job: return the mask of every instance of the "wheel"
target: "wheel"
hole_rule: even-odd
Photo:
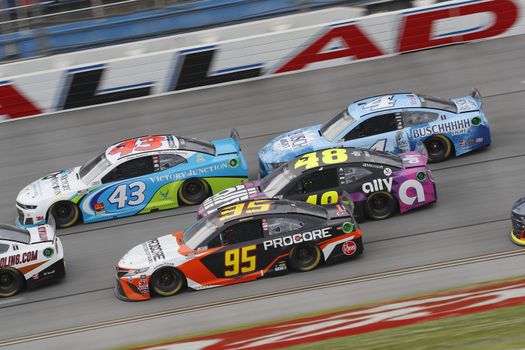
[[[429,162],[433,163],[438,162],[444,161],[449,157],[452,152],[453,148],[451,141],[445,136],[441,135],[434,135],[426,139],[424,143],[427,150],[428,158]]]
[[[23,288],[24,284],[24,279],[22,275],[16,270],[11,268],[7,268],[5,269],[0,269],[0,297],[10,297],[16,294]]]
[[[71,202],[63,201],[54,204],[50,211],[54,218],[58,228],[65,228],[73,226],[77,222],[80,217],[80,211],[77,205]]]
[[[320,264],[321,260],[321,252],[318,246],[309,244],[301,244],[293,248],[289,255],[289,262],[291,267],[295,270],[303,272],[309,271],[314,269]]]
[[[370,219],[379,220],[387,218],[393,214],[397,208],[397,202],[391,193],[382,191],[371,193],[371,195],[367,199],[365,206],[365,210],[367,215]]]
[[[200,179],[189,179],[183,183],[179,191],[179,197],[181,201],[186,205],[194,205],[202,203],[210,194],[210,189],[208,183]]]
[[[181,291],[185,283],[184,275],[178,270],[174,268],[170,267],[162,267],[153,274],[150,281],[150,288],[158,295],[166,297],[174,295]]]

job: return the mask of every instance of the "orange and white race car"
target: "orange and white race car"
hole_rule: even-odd
[[[152,295],[170,296],[179,292],[185,287],[197,290],[250,281],[266,276],[285,273],[290,269],[298,271],[311,271],[323,262],[329,263],[357,256],[363,252],[361,233],[352,214],[353,208],[352,201],[323,207],[303,202],[279,199],[248,200],[225,207],[199,220],[182,232],[177,232],[148,241],[131,249],[118,263],[115,293],[118,298],[126,300],[148,300]]]
[[[20,228],[9,225],[0,224],[0,297],[9,297],[16,294],[25,287],[30,289],[65,276],[63,248],[61,242],[55,233],[54,223],[51,219],[48,224],[29,228]]]

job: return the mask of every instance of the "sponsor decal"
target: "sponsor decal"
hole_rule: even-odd
[[[475,142],[478,143],[483,143],[484,140],[483,137],[479,137],[475,139]]]
[[[163,192],[159,190],[159,192],[163,198],[163,199],[167,199],[169,194],[169,190],[168,190],[165,192]]]
[[[103,202],[99,202],[94,204],[94,209],[96,212],[100,212],[105,210],[105,206]]]
[[[362,187],[362,191],[367,194],[370,193],[380,191],[384,191],[391,192],[393,182],[393,178],[391,176],[390,178],[384,179],[374,179],[373,181],[369,182],[363,183]]]
[[[222,164],[217,164],[201,168],[188,170],[171,174],[152,176],[149,177],[149,179],[152,183],[165,182],[170,182],[179,180],[184,179],[190,177],[199,176],[213,172],[223,170],[228,168],[228,163],[220,163]]]
[[[162,259],[165,259],[165,256],[160,243],[159,243],[158,239],[154,239],[143,243],[143,247],[146,254],[149,262],[155,262]]]
[[[368,163],[365,162],[361,165],[363,165],[363,167],[373,168],[382,169],[384,168],[384,166],[380,164]]]
[[[38,259],[38,252],[36,249],[35,251],[23,253],[21,254],[12,255],[7,257],[0,258],[0,268],[13,266],[30,262],[34,261]]]
[[[357,250],[357,246],[355,242],[351,241],[346,241],[342,246],[342,251],[345,255],[350,256],[354,255],[355,254]]]
[[[389,168],[385,168],[383,172],[385,176],[391,176],[392,174],[392,170]]]
[[[299,132],[283,138],[279,140],[279,148],[283,150],[296,150],[306,146],[309,144],[309,141],[306,134],[302,132]]]
[[[283,271],[287,270],[287,266],[285,261],[281,261],[277,263],[276,264],[274,267],[274,271],[279,272],[279,271]]]
[[[44,220],[44,216],[36,216],[36,221],[38,222]]]
[[[39,277],[39,273],[36,273],[36,274],[32,276],[33,281],[34,280],[38,280],[40,276]]]
[[[205,162],[205,159],[203,155],[199,154],[197,154],[196,157],[196,161],[197,163],[201,163]]]
[[[45,257],[50,258],[54,255],[54,249],[52,248],[48,248],[44,249],[43,253]]]
[[[420,128],[411,130],[414,138],[426,137],[434,134],[449,133],[456,135],[462,134],[466,133],[468,129],[471,125],[471,121],[468,119],[463,119],[455,121],[449,121]]]
[[[239,163],[238,159],[234,158],[233,158],[228,161],[228,165],[232,168],[237,168],[239,164]]]
[[[418,203],[422,203],[425,202],[426,198],[423,186],[418,180],[411,179],[406,181],[402,183],[399,189],[399,198],[404,204],[411,205],[417,200]],[[413,193],[415,192],[415,195],[408,193]]]
[[[40,240],[43,241],[47,241],[48,239],[46,228],[45,226],[39,226],[38,228],[38,232]]]
[[[52,275],[54,275],[56,271],[54,270],[50,270],[52,271],[45,271],[42,273],[42,277],[46,277]]]
[[[327,227],[328,228],[319,229],[296,234],[264,241],[263,244],[264,250],[268,250],[271,246],[273,248],[284,247],[304,242],[318,240],[332,236],[333,235],[329,232],[331,228]]]

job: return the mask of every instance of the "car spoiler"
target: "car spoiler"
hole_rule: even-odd
[[[341,218],[348,217],[352,217],[354,212],[354,207],[355,209],[354,203],[349,194],[345,191],[343,191],[343,195],[339,196],[338,202],[327,207],[328,214],[331,219]]]
[[[478,89],[474,88],[473,88],[470,94],[471,97],[475,99],[478,104],[478,105],[481,110],[482,102],[482,96]]]
[[[240,137],[238,131],[234,128],[232,128],[231,131],[230,136],[238,146],[239,151],[241,150]]]

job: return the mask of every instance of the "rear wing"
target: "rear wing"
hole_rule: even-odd
[[[481,94],[478,89],[474,88],[473,88],[470,94],[471,97],[475,99],[478,104],[478,105],[481,110],[482,102],[482,98]]]
[[[348,217],[353,217],[354,210],[355,208],[354,203],[349,194],[344,190],[343,193],[339,198],[337,203],[326,207],[330,219],[334,219]]]
[[[234,128],[232,128],[231,131],[230,136],[238,146],[239,151],[241,150],[240,139],[240,137],[238,131]]]

